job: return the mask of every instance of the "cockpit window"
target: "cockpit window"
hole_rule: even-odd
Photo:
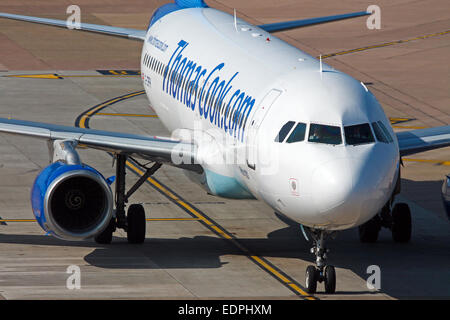
[[[283,125],[283,126],[280,130],[276,138],[275,137],[275,142],[283,142],[286,137],[292,128],[295,123],[294,121],[290,121]]]
[[[383,132],[383,131],[380,127],[377,122],[373,122],[372,125],[375,135],[378,141],[384,143],[389,143],[389,141]]]
[[[302,123],[298,123],[297,125],[289,137],[286,142],[288,143],[292,143],[302,141],[305,139],[306,125],[307,124]]]
[[[345,136],[346,142],[349,145],[355,145],[371,143],[375,142],[372,132],[368,123],[364,124],[362,124],[344,127]]]
[[[380,127],[383,131],[389,142],[389,143],[393,142],[392,136],[390,135],[388,130],[387,129],[381,121],[376,122],[378,123]]]
[[[337,145],[342,143],[341,131],[340,127],[335,126],[331,126],[316,124],[311,124],[310,127],[309,136],[308,141],[311,142],[328,144]]]

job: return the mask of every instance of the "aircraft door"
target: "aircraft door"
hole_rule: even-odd
[[[280,95],[281,91],[276,89],[272,89],[263,99],[260,104],[258,108],[251,119],[248,131],[246,145],[246,159],[248,167],[254,170],[256,169],[256,163],[258,151],[257,148],[257,140],[258,130],[261,124],[271,107],[275,101]]]

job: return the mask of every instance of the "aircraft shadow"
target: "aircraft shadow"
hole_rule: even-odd
[[[396,298],[450,298],[450,222],[435,216],[424,217],[422,213],[416,215],[413,208],[413,237],[411,242],[406,244],[394,243],[389,230],[383,229],[376,244],[360,244],[356,228],[338,233],[337,239],[329,241],[330,253],[328,263],[340,268],[349,270],[365,281],[371,274],[367,273],[367,266],[378,265],[381,271],[381,292]],[[95,249],[83,258],[89,265],[110,269],[158,269],[187,268],[192,269],[219,268],[224,264],[220,258],[225,255],[247,255],[230,241],[212,236],[203,236],[172,238],[147,238],[143,245],[130,245],[125,238],[114,238],[112,245],[99,245],[93,241],[69,242],[42,235],[22,235],[0,234],[0,243],[25,244],[47,246],[84,247]],[[266,238],[241,238],[236,240],[254,255],[270,258],[275,257],[297,259],[313,264],[314,256],[308,252],[311,246],[302,236],[299,225],[282,217],[280,219],[289,225],[269,233]],[[349,295],[363,293],[372,293],[368,291],[347,291],[339,292],[339,286],[337,294]],[[296,279],[302,284],[304,279]],[[337,274],[339,282],[339,269]],[[303,264],[298,268],[304,268]]]

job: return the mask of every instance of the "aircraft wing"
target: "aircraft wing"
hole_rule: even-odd
[[[100,33],[109,35],[114,36],[123,37],[131,39],[145,41],[146,31],[144,30],[140,30],[100,25],[85,23],[80,23],[80,29],[75,29],[77,30]],[[67,20],[60,20],[43,18],[3,13],[0,12],[0,18],[4,18],[17,20],[35,23],[48,25],[60,27],[64,28],[68,28]]]
[[[363,16],[372,14],[365,11],[358,12],[338,15],[313,18],[275,23],[260,25],[259,27],[268,32],[276,32],[318,24]],[[79,30],[93,32],[139,40],[145,41],[146,31],[133,29],[108,26],[85,23],[81,23]],[[67,21],[63,20],[51,19],[19,15],[4,13],[0,13],[0,17],[5,18],[29,22],[67,28]]]
[[[353,18],[363,16],[370,15],[371,13],[364,11],[360,11],[362,12],[357,12],[345,14],[329,16],[297,20],[282,22],[261,25],[257,26],[268,32],[277,32],[297,28],[320,24],[335,21]]]
[[[201,170],[199,165],[194,164],[196,147],[194,144],[182,142],[170,138],[154,137],[147,136],[80,128],[35,122],[8,119],[0,118],[0,132],[19,135],[23,135],[46,140],[71,140],[76,141],[78,146],[102,150],[114,153],[121,153],[145,159],[169,164],[186,169],[194,171]]]
[[[400,151],[400,155],[403,156],[434,149],[450,146],[450,124],[449,126],[445,126],[423,129],[412,130],[410,131],[399,132],[396,134],[399,144]]]

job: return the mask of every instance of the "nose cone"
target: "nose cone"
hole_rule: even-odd
[[[358,225],[362,221],[366,221],[376,213],[379,209],[380,204],[386,196],[380,190],[381,177],[386,169],[382,163],[374,164],[374,160],[348,157],[334,160],[322,164],[313,172],[312,179],[312,197],[319,215],[326,224],[339,228],[346,228]]]
[[[353,173],[350,167],[350,161],[347,159],[336,159],[338,160],[331,161],[321,165],[315,170],[312,177],[314,189],[313,194],[316,208],[321,212],[327,211],[345,202],[351,196],[353,184]]]

